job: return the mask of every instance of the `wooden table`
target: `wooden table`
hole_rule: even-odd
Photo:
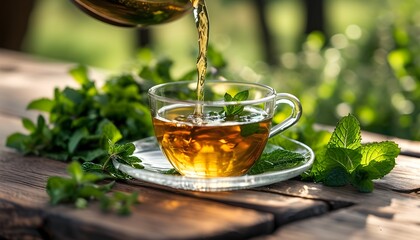
[[[420,232],[420,142],[391,138],[401,146],[402,152],[393,171],[383,179],[375,182],[375,189],[373,193],[367,194],[358,193],[351,187],[332,188],[317,184],[292,180],[254,189],[216,193],[203,193],[175,190],[137,181],[116,184],[115,190],[127,192],[138,191],[141,203],[133,208],[133,214],[128,217],[122,217],[112,214],[103,214],[95,203],[87,209],[77,210],[69,205],[51,206],[45,189],[47,177],[54,175],[65,175],[66,163],[38,157],[25,157],[4,146],[6,137],[15,131],[23,131],[20,122],[21,116],[34,117],[33,113],[26,111],[25,107],[30,100],[40,97],[50,97],[54,86],[73,85],[72,81],[67,71],[74,64],[56,63],[0,49],[0,239],[192,239],[336,239],[419,239]],[[368,141],[381,141],[389,138],[377,134],[363,133],[363,140]]]

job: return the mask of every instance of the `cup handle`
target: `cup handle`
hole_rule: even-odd
[[[280,104],[287,104],[292,108],[292,112],[289,117],[280,123],[271,128],[270,132],[269,137],[272,137],[285,130],[297,123],[300,118],[302,114],[302,107],[300,101],[294,95],[286,93],[278,93],[276,96],[276,106]]]

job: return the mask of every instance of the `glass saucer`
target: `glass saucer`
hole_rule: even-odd
[[[208,178],[194,178],[177,175],[167,174],[163,173],[173,168],[161,151],[154,136],[134,142],[136,149],[134,155],[142,159],[142,165],[146,168],[142,169],[136,169],[124,164],[114,161],[113,163],[116,168],[136,179],[177,189],[197,191],[208,192],[227,191],[252,188],[271,184],[289,179],[298,176],[308,169],[312,164],[314,160],[314,153],[311,148],[300,142],[288,138],[284,138],[284,144],[283,148],[287,150],[297,152],[303,155],[305,159],[302,164],[291,168],[277,171],[267,172],[261,174],[232,177]]]

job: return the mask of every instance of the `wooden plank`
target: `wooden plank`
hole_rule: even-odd
[[[377,186],[373,193],[365,194],[357,192],[351,187],[326,187],[320,184],[310,183],[303,185],[298,181],[289,181],[288,184],[276,184],[271,186],[260,188],[260,190],[303,197],[311,199],[325,200],[326,202],[335,203],[345,201],[354,202],[353,206],[343,209],[339,209],[328,214],[322,215],[316,218],[306,219],[283,226],[270,236],[258,238],[256,239],[386,239],[390,236],[397,239],[417,239],[420,233],[420,218],[418,218],[420,211],[420,194],[405,194],[381,188],[381,186]]]
[[[41,228],[43,220],[42,214],[38,211],[33,209],[27,208],[23,208],[18,205],[8,201],[4,201],[0,199],[0,239],[45,239]]]
[[[373,206],[380,205],[385,202],[389,202],[391,198],[406,199],[418,199],[420,196],[400,193],[387,189],[383,189],[380,185],[376,185],[376,188],[373,193],[361,193],[351,186],[339,187],[328,187],[321,184],[309,182],[302,184],[302,181],[290,180],[285,184],[279,183],[268,186],[258,188],[259,190],[264,191],[311,199],[323,200],[329,202],[334,206],[343,202],[358,204],[369,204]]]
[[[169,238],[180,239],[208,238],[215,239],[236,239],[268,234],[274,229],[274,217],[270,214],[242,208],[180,195],[148,188],[123,184],[118,184],[116,189],[129,192],[138,191],[142,203],[135,207],[132,215],[126,218],[119,217],[113,214],[102,214],[96,204],[85,210],[76,210],[71,206],[63,206],[53,207],[49,205],[45,188],[47,177],[55,175],[64,175],[66,164],[46,159],[33,157],[21,157],[20,155],[6,152],[0,152],[0,207],[0,221],[0,236],[7,238],[22,237],[22,233],[36,233],[40,236],[47,233],[49,238],[78,239],[165,239]],[[16,218],[11,222],[7,220],[12,217]],[[22,230],[22,224],[27,226]]]
[[[256,188],[260,191],[282,194],[290,196],[300,197],[308,199],[314,199],[324,201],[330,205],[331,209],[335,210],[341,208],[350,206],[358,202],[361,199],[357,196],[361,195],[353,188],[348,186],[336,188],[328,187],[318,183],[307,182],[303,182],[298,180],[290,180],[283,183],[278,183],[267,186]]]
[[[272,213],[275,218],[276,227],[295,221],[324,214],[331,210],[325,202],[297,197],[293,197],[265,192],[253,191],[245,191],[219,193],[194,193],[194,195],[202,198],[211,199],[216,201],[230,204],[236,206],[259,210],[260,211]]]
[[[396,215],[392,216],[384,217],[364,212],[344,209],[316,218],[309,219],[288,225],[278,230],[273,235],[258,238],[254,238],[261,240],[276,239],[299,240],[303,239],[307,240],[316,239],[329,239],[333,240],[340,239],[350,239],[354,240],[361,239],[393,239],[397,240],[416,239],[420,236],[420,231],[419,222],[413,223],[395,221]]]
[[[290,222],[327,213],[330,209],[328,204],[323,201],[314,200],[288,196],[275,193],[263,192],[251,190],[242,190],[226,192],[203,192],[185,191],[173,189],[166,187],[139,181],[132,181],[131,184],[139,185],[168,191],[189,196],[194,196],[201,199],[207,199],[235,206],[252,209],[273,214],[275,219],[275,225],[276,227]]]
[[[238,239],[251,237],[269,233],[273,230],[271,218],[268,214],[264,215],[256,212],[239,208],[234,208],[211,202],[176,196],[172,197],[165,193],[160,200],[141,191],[141,195],[147,195],[142,199],[143,203],[134,208],[132,216],[125,218],[102,214],[98,209],[91,209],[80,211],[76,211],[63,207],[56,208],[49,211],[45,228],[49,229],[52,238],[65,239],[195,239],[199,238],[208,239]]]

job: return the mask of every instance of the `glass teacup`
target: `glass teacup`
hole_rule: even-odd
[[[206,81],[205,88],[204,101],[198,101],[196,94],[196,82],[174,82],[162,84],[152,87],[149,91],[150,104],[156,138],[162,151],[172,165],[180,174],[190,177],[224,177],[245,175],[261,155],[269,138],[281,132],[297,123],[302,113],[301,104],[295,96],[287,93],[278,93],[272,88],[263,84],[226,81]],[[276,107],[280,104],[288,104],[291,109],[291,114],[279,124],[272,126],[272,120]]]

